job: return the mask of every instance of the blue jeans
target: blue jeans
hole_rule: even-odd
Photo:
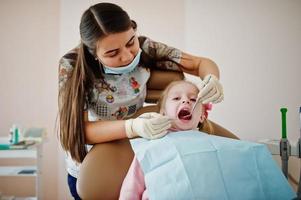
[[[69,189],[71,193],[71,194],[75,200],[81,200],[81,199],[77,192],[76,186],[77,178],[74,177],[69,174],[68,175],[68,183]]]

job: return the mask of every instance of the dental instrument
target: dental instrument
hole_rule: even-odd
[[[193,106],[191,110],[191,113],[193,113],[193,112],[196,107],[196,105],[200,103],[199,100],[200,100],[199,96],[196,100],[196,102]]]
[[[299,109],[300,125],[300,134],[298,142],[298,146],[299,150],[298,152],[299,154],[299,158],[301,158],[301,106]],[[301,199],[301,169],[300,167],[299,182],[297,193],[297,198],[300,199]]]
[[[288,176],[288,162],[290,154],[290,144],[287,138],[286,120],[286,118],[287,108],[282,108],[280,109],[282,116],[282,136],[280,142],[280,154],[282,162],[282,170],[287,179]]]
[[[278,155],[280,154],[282,161],[282,170],[285,176],[288,177],[288,162],[289,156],[294,156],[300,158],[301,158],[301,107],[299,108],[300,126],[300,135],[297,144],[290,145],[290,144],[287,138],[286,125],[286,116],[287,108],[282,108],[280,109],[282,116],[282,136],[280,142],[279,140],[271,139],[267,139],[259,140],[259,144],[260,143],[266,144],[269,150],[272,155]],[[299,184],[298,182],[297,196],[298,197],[293,200],[301,200],[301,169],[300,167]]]
[[[300,124],[300,136],[298,141],[299,153],[299,158],[301,158],[301,106],[299,109]],[[301,179],[301,176],[300,177]]]

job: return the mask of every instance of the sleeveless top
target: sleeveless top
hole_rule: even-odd
[[[150,68],[156,68],[164,70],[169,70],[180,71],[181,50],[171,47],[159,42],[156,42],[144,36],[140,36],[139,39],[140,48],[142,49],[142,54],[138,66],[131,72],[119,75],[105,74],[102,69],[100,70],[101,78],[95,78],[92,85],[93,85],[85,97],[85,109],[88,113],[88,117],[89,121],[106,120],[121,120],[133,116],[138,109],[142,107],[146,96],[146,84],[150,76]],[[71,76],[75,65],[78,53],[78,47],[76,47],[63,56],[60,60],[59,65],[59,89],[61,89]],[[69,174],[77,179],[79,163],[75,162],[67,152],[67,170]],[[87,145],[88,151],[93,146]]]

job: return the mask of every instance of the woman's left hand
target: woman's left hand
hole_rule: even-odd
[[[221,84],[216,76],[211,74],[207,74],[201,83],[197,84],[197,88],[198,86],[200,93],[199,91],[198,98],[198,102],[201,102],[202,104],[206,104],[210,102],[213,103],[218,103],[222,101],[224,99],[223,88]]]

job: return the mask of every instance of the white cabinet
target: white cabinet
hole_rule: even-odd
[[[42,198],[42,161],[42,146],[43,142],[41,141],[30,146],[25,149],[18,149],[0,150],[0,181],[2,177],[8,178],[21,177],[33,177],[35,180],[35,197],[22,198],[13,196],[14,197],[8,196],[4,196],[7,194],[2,194],[1,200],[4,199],[24,200],[25,199],[37,199],[41,200]],[[22,159],[22,160],[27,159],[36,159],[35,165],[25,166],[11,166],[3,165],[3,160],[9,160],[14,158],[15,160]],[[0,137],[0,144],[3,144],[7,143],[8,139]]]

